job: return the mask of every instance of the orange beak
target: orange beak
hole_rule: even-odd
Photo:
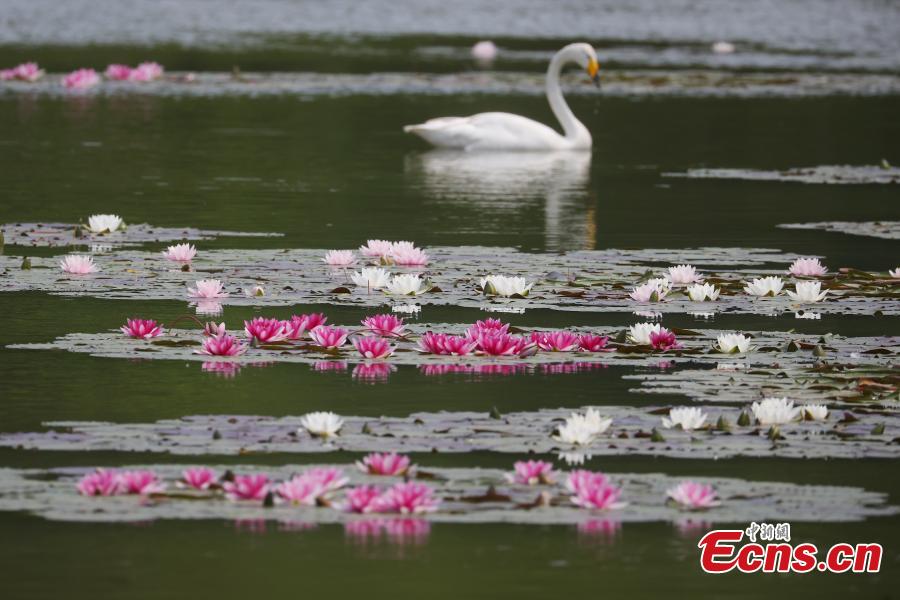
[[[591,57],[587,68],[587,72],[595,84],[599,85],[599,64],[597,60]]]

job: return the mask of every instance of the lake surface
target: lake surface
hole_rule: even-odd
[[[663,174],[704,167],[775,170],[822,165],[900,164],[896,94],[745,95],[603,94],[573,77],[570,105],[594,136],[591,155],[462,157],[430,151],[401,127],[436,116],[503,110],[549,122],[553,117],[540,94],[448,88],[436,95],[403,87],[340,94],[325,85],[294,94],[33,93],[0,86],[0,222],[75,222],[95,213],[116,212],[132,224],[283,233],[281,238],[225,238],[197,244],[205,248],[355,248],[369,238],[412,239],[420,246],[511,246],[530,252],[716,246],[767,248],[823,257],[826,265],[881,271],[897,267],[897,241],[775,226],[786,222],[900,220],[896,185],[812,185],[788,182],[670,178]],[[567,39],[584,36],[594,43],[612,75],[618,70],[789,72],[900,75],[897,4],[886,2],[717,3],[694,20],[689,3],[512,2],[508,11],[487,10],[482,3],[358,3],[261,2],[247,15],[225,2],[211,16],[206,2],[25,2],[10,0],[0,23],[0,68],[33,58],[53,72],[154,58],[177,72],[292,73],[482,73],[466,56],[474,36],[493,35],[502,47],[496,70],[523,75],[542,73],[546,59]],[[698,567],[697,531],[683,532],[669,524],[626,524],[613,535],[588,535],[564,526],[436,524],[420,543],[359,543],[334,524],[298,532],[254,523],[172,521],[137,525],[52,522],[18,513],[1,513],[0,571],[8,598],[246,597],[253,594],[390,595],[398,597],[546,598],[549,594],[649,598],[662,596],[889,597],[897,588],[898,516],[853,523],[797,523],[793,537],[818,543],[879,541],[886,549],[881,575],[705,576]],[[102,359],[76,353],[7,349],[6,344],[50,341],[64,333],[108,331],[138,313],[167,322],[190,311],[185,302],[101,300],[23,292],[0,294],[0,432],[36,431],[48,420],[143,422],[194,414],[299,415],[316,409],[340,414],[404,416],[417,411],[509,411],[594,404],[687,403],[681,396],[637,396],[626,366],[572,374],[428,377],[414,367],[400,367],[385,383],[373,384],[291,363],[243,369],[232,379],[201,371],[198,363]],[[888,494],[891,504],[900,501],[894,461],[752,460],[686,461],[615,457],[588,461],[588,468],[858,486]],[[666,325],[869,335],[897,334],[897,317],[825,316],[814,322],[781,317],[721,315],[712,321],[676,314],[663,318]],[[141,464],[147,458],[113,453],[66,453],[2,450],[4,467]],[[567,313],[539,310],[502,317],[520,327],[626,326],[638,319],[631,313]],[[259,314],[280,316],[321,309],[337,323],[355,323],[372,310],[316,305],[267,310],[227,306],[222,319],[235,324]],[[509,466],[513,457],[476,453],[413,457],[422,466]],[[414,320],[464,324],[489,315],[473,309],[426,306]],[[210,462],[291,464],[305,457],[275,455],[267,457],[211,457]],[[737,42],[735,56],[713,56],[707,46],[719,38]],[[6,255],[48,256],[61,251],[5,246]],[[73,10],[97,15],[79,27],[64,27]],[[547,10],[547,20],[524,19]],[[138,16],[126,26],[123,11]]]

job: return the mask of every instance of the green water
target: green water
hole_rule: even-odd
[[[401,134],[402,125],[435,116],[501,109],[548,121],[551,116],[543,98],[520,96],[396,96],[216,98],[0,96],[0,221],[75,221],[95,212],[117,212],[129,222],[232,230],[284,232],[285,238],[221,239],[198,247],[354,247],[371,237],[414,240],[420,245],[514,246],[531,251],[601,248],[763,247],[824,256],[827,265],[883,270],[896,266],[896,242],[821,232],[777,230],[778,222],[900,219],[896,186],[834,186],[663,178],[660,173],[704,166],[779,169],[811,165],[898,163],[896,98],[738,99],[614,99],[579,96],[570,103],[594,135],[595,149],[582,171],[552,165],[536,180],[436,177],[422,143]],[[625,525],[615,538],[585,538],[569,527],[435,525],[424,544],[358,546],[333,525],[309,531],[253,530],[221,522],[162,522],[140,525],[54,523],[19,514],[1,513],[0,573],[6,598],[118,598],[376,595],[461,598],[634,597],[820,597],[831,596],[890,597],[897,593],[898,517],[843,524],[795,524],[794,538],[818,543],[879,541],[886,549],[880,576],[706,576],[699,570],[695,536],[682,536],[669,524]],[[233,380],[202,372],[197,363],[127,361],[2,347],[0,351],[0,431],[32,431],[48,420],[146,421],[200,413],[301,414],[315,409],[362,415],[404,415],[417,410],[523,410],[603,404],[681,402],[679,397],[633,395],[623,367],[566,375],[527,374],[511,377],[427,376],[403,366],[384,384],[371,384],[290,364],[243,369]],[[109,330],[136,313],[168,321],[190,311],[185,303],[60,298],[28,293],[0,295],[0,344],[48,341],[66,332]],[[613,457],[588,464],[609,471],[648,471],[861,486],[900,498],[891,461],[739,460],[701,462]],[[717,328],[777,329],[864,335],[897,333],[896,317],[825,317],[820,321],[725,315],[711,322]],[[116,465],[168,459],[155,457],[2,451],[2,466]],[[522,326],[628,325],[636,318],[629,314],[571,314],[536,311],[508,318]],[[513,457],[477,454],[415,457],[421,465],[508,465]],[[356,323],[365,313],[357,308],[295,307],[264,312],[275,317],[312,309],[327,311],[334,323]],[[485,315],[473,310],[425,307],[419,320],[466,323]],[[309,457],[213,457],[210,462],[305,462]],[[234,324],[260,311],[226,306],[223,319]],[[193,61],[173,48],[171,57],[184,68],[201,69],[213,58]],[[663,323],[688,327],[706,323],[687,316],[667,316]],[[256,68],[292,67],[276,55]],[[49,64],[65,62],[58,50],[47,51]],[[11,255],[52,252],[5,247]],[[342,70],[329,58],[322,70]]]

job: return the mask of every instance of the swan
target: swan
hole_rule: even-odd
[[[543,151],[566,150],[589,150],[592,145],[592,138],[586,127],[577,120],[565,101],[559,86],[559,78],[562,68],[569,63],[575,63],[584,68],[595,83],[599,82],[599,65],[594,48],[586,43],[573,43],[559,50],[550,61],[546,79],[546,95],[552,111],[561,124],[564,135],[541,123],[516,114],[497,112],[481,113],[467,117],[444,117],[432,119],[420,124],[404,126],[404,132],[415,134],[437,147],[467,150]]]

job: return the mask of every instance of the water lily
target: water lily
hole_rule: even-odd
[[[17,80],[29,82],[33,83],[45,75],[45,70],[39,68],[38,64],[34,62],[28,62],[20,64],[13,68],[0,70],[0,81]]]
[[[226,333],[226,326],[224,322],[217,324],[211,321],[204,324],[203,335],[209,337],[213,337],[221,335]]]
[[[518,461],[514,463],[514,469],[513,473],[505,475],[506,479],[511,483],[533,486],[534,485],[542,484],[549,485],[555,483],[555,476],[553,465],[549,462],[537,460],[530,460],[528,461]]]
[[[224,291],[223,283],[217,279],[207,279],[205,280],[199,280],[195,282],[194,287],[188,287],[188,296],[196,298],[203,298],[208,299],[228,297],[228,293]]]
[[[801,407],[804,419],[809,420],[826,420],[829,412],[826,405],[818,404],[819,405],[807,404]]]
[[[326,265],[333,266],[346,266],[354,264],[356,259],[352,250],[331,250],[326,253],[324,258],[322,259]]]
[[[394,264],[404,266],[422,266],[428,264],[430,259],[427,253],[419,248],[415,247],[413,243],[408,241],[399,241],[392,244],[390,252],[390,257]]]
[[[794,407],[793,402],[784,397],[782,398],[766,398],[759,402],[752,403],[751,409],[757,421],[760,425],[778,425],[788,423],[797,419],[801,411],[800,407]]]
[[[609,337],[592,334],[583,334],[578,336],[578,344],[581,350],[588,352],[604,352],[614,350],[607,348]]]
[[[621,501],[621,489],[613,485],[601,474],[590,474],[594,475],[601,475],[601,477],[583,477],[577,484],[574,494],[571,498],[572,503],[582,508],[598,510],[608,510],[620,508],[627,504]]]
[[[815,277],[827,274],[827,268],[822,264],[818,258],[798,258],[789,266],[788,273],[795,276],[806,277]]]
[[[164,70],[162,66],[154,62],[145,62],[141,63],[129,73],[128,81],[136,82],[148,82],[156,80],[162,77]]]
[[[312,412],[305,415],[301,418],[301,425],[313,436],[326,438],[336,436],[343,426],[343,419],[333,412]]]
[[[129,66],[121,64],[109,64],[104,72],[104,75],[107,79],[115,81],[123,81],[128,80],[132,70]]]
[[[579,445],[586,445],[591,443],[596,436],[600,435],[606,431],[612,423],[612,419],[605,419],[600,416],[599,412],[590,407],[585,414],[573,413],[566,420],[564,424],[557,429],[557,439],[563,442]]]
[[[74,275],[84,275],[98,272],[98,268],[93,261],[92,256],[78,255],[67,255],[59,263],[61,270],[66,273]]]
[[[745,292],[751,295],[762,297],[770,296],[773,297],[779,295],[783,288],[784,282],[780,277],[774,276],[759,278],[754,279],[744,287]]]
[[[421,352],[430,354],[443,355],[464,356],[470,354],[478,345],[477,341],[467,337],[459,336],[455,336],[439,333],[426,332],[418,341],[417,348]]]
[[[371,453],[364,457],[361,461],[357,461],[356,465],[362,472],[373,475],[388,476],[401,476],[406,474],[410,467],[411,462],[408,456],[395,453]]]
[[[381,314],[368,317],[362,320],[361,324],[369,331],[378,335],[388,337],[396,337],[404,335],[405,331],[405,326],[403,318],[399,318],[391,314]]]
[[[217,475],[215,471],[207,467],[192,467],[182,471],[182,477],[181,481],[187,486],[199,490],[207,490],[215,484],[217,479]]]
[[[195,353],[213,356],[236,356],[244,354],[247,350],[247,345],[228,333],[224,333],[214,336],[204,337],[200,349],[195,351]]]
[[[417,275],[411,274],[403,274],[401,275],[395,275],[385,287],[386,292],[393,295],[419,295],[428,291],[430,287],[427,282]]]
[[[97,470],[82,477],[77,485],[77,489],[80,494],[87,496],[111,496],[116,495],[122,492],[121,481],[119,477],[119,473],[115,470],[97,469]]]
[[[685,264],[674,266],[668,268],[668,279],[674,284],[689,284],[702,281],[702,277],[693,266]]]
[[[689,431],[701,428],[708,417],[700,408],[694,407],[676,407],[669,410],[669,417],[663,417],[662,422],[664,427],[669,428],[679,427],[685,431]]]
[[[628,339],[632,341],[634,344],[643,345],[650,345],[651,343],[650,337],[651,333],[659,333],[661,329],[661,325],[658,323],[643,322],[631,326],[628,331]]]
[[[168,246],[162,253],[164,257],[168,260],[176,262],[187,263],[191,262],[196,255],[197,250],[194,246],[188,243],[184,243]]]
[[[227,498],[234,501],[249,500],[261,501],[268,495],[270,486],[269,477],[265,474],[255,474],[251,475],[235,475],[232,481],[225,481],[222,486]]]
[[[341,511],[356,513],[369,513],[374,511],[376,507],[373,503],[383,492],[375,486],[369,485],[362,485],[351,488],[346,491],[345,500],[337,506]]]
[[[411,481],[395,484],[372,502],[373,511],[381,513],[419,514],[437,511],[441,499],[434,497],[432,488],[426,485]]]
[[[131,471],[124,471],[119,474],[121,493],[130,494],[146,495],[163,492],[166,486],[155,472],[148,470],[135,470]]]
[[[634,300],[641,303],[656,302],[663,300],[670,290],[668,287],[655,282],[648,282],[639,286],[634,287],[629,296]]]
[[[244,289],[244,293],[246,297],[264,297],[266,294],[265,288],[261,285],[255,285]]]
[[[682,344],[678,342],[674,333],[667,329],[662,327],[657,331],[651,332],[649,336],[650,340],[650,344],[655,350],[664,351],[681,348]]]
[[[358,352],[363,358],[374,359],[386,358],[392,354],[395,348],[388,341],[381,337],[377,336],[361,336],[353,339],[352,342]]]
[[[94,69],[86,68],[82,68],[74,71],[68,74],[63,78],[62,83],[65,88],[72,89],[86,89],[94,86],[100,83],[100,77]]]
[[[479,320],[468,328],[466,332],[466,337],[476,340],[485,332],[507,333],[509,328],[509,324],[504,324],[498,319],[488,318],[490,319]]]
[[[565,352],[577,350],[579,346],[578,338],[575,334],[567,331],[552,331],[550,332],[533,332],[531,335],[531,341],[535,344],[542,350],[547,351]]]
[[[380,289],[386,287],[391,282],[391,274],[383,268],[377,267],[367,267],[358,272],[354,272],[351,276],[351,280],[355,285],[372,290]]]
[[[486,295],[494,295],[506,297],[516,295],[523,296],[527,296],[534,284],[523,277],[511,277],[499,275],[491,275],[480,280],[479,284]]]
[[[273,318],[257,317],[243,323],[245,332],[249,338],[254,339],[260,344],[278,342],[286,339],[287,335],[284,321]]]
[[[896,279],[900,277],[900,267],[897,267],[897,268],[893,270],[889,270],[888,272],[891,277]]]
[[[719,297],[721,290],[710,284],[694,284],[687,287],[686,290],[690,299],[695,302],[714,301]]]
[[[514,336],[504,333],[498,333],[490,330],[482,333],[477,341],[477,348],[482,353],[491,356],[511,356],[520,354],[531,344],[525,339],[518,336]]]
[[[133,338],[148,339],[159,336],[163,333],[163,328],[157,324],[156,320],[135,318],[126,320],[126,324],[119,329],[126,335]]]
[[[795,291],[787,291],[788,296],[795,302],[800,303],[816,303],[824,299],[829,292],[826,290],[820,292],[821,288],[821,282],[817,281],[798,281],[795,285]]]
[[[91,215],[88,219],[87,229],[93,233],[112,233],[124,227],[124,222],[118,215],[110,214],[98,214]]]
[[[393,249],[393,243],[387,240],[371,239],[367,240],[367,244],[359,247],[359,250],[361,254],[367,257],[385,259],[390,257]]]
[[[312,339],[317,345],[327,349],[336,348],[343,346],[348,337],[349,333],[346,329],[338,327],[334,327],[326,325],[320,325],[310,330],[309,334]]]
[[[315,480],[301,475],[297,475],[275,487],[275,493],[283,500],[291,504],[298,505],[315,506],[318,498],[322,495],[323,489],[320,483]]]
[[[284,321],[287,338],[293,340],[300,339],[304,333],[326,323],[328,318],[322,313],[308,313],[310,314],[293,315],[289,321]]]
[[[726,354],[737,353],[746,353],[750,348],[750,338],[742,334],[720,334],[717,338],[716,349]]]
[[[565,481],[565,487],[568,492],[572,494],[576,494],[581,490],[590,487],[601,487],[609,484],[609,479],[603,472],[594,472],[583,469],[578,469],[570,472]]]
[[[303,472],[301,476],[317,483],[323,489],[323,495],[340,489],[347,484],[349,480],[342,469],[337,467],[313,467]]]
[[[685,481],[665,491],[666,496],[686,510],[699,510],[714,507],[719,505],[716,492],[712,486],[691,481]]]

